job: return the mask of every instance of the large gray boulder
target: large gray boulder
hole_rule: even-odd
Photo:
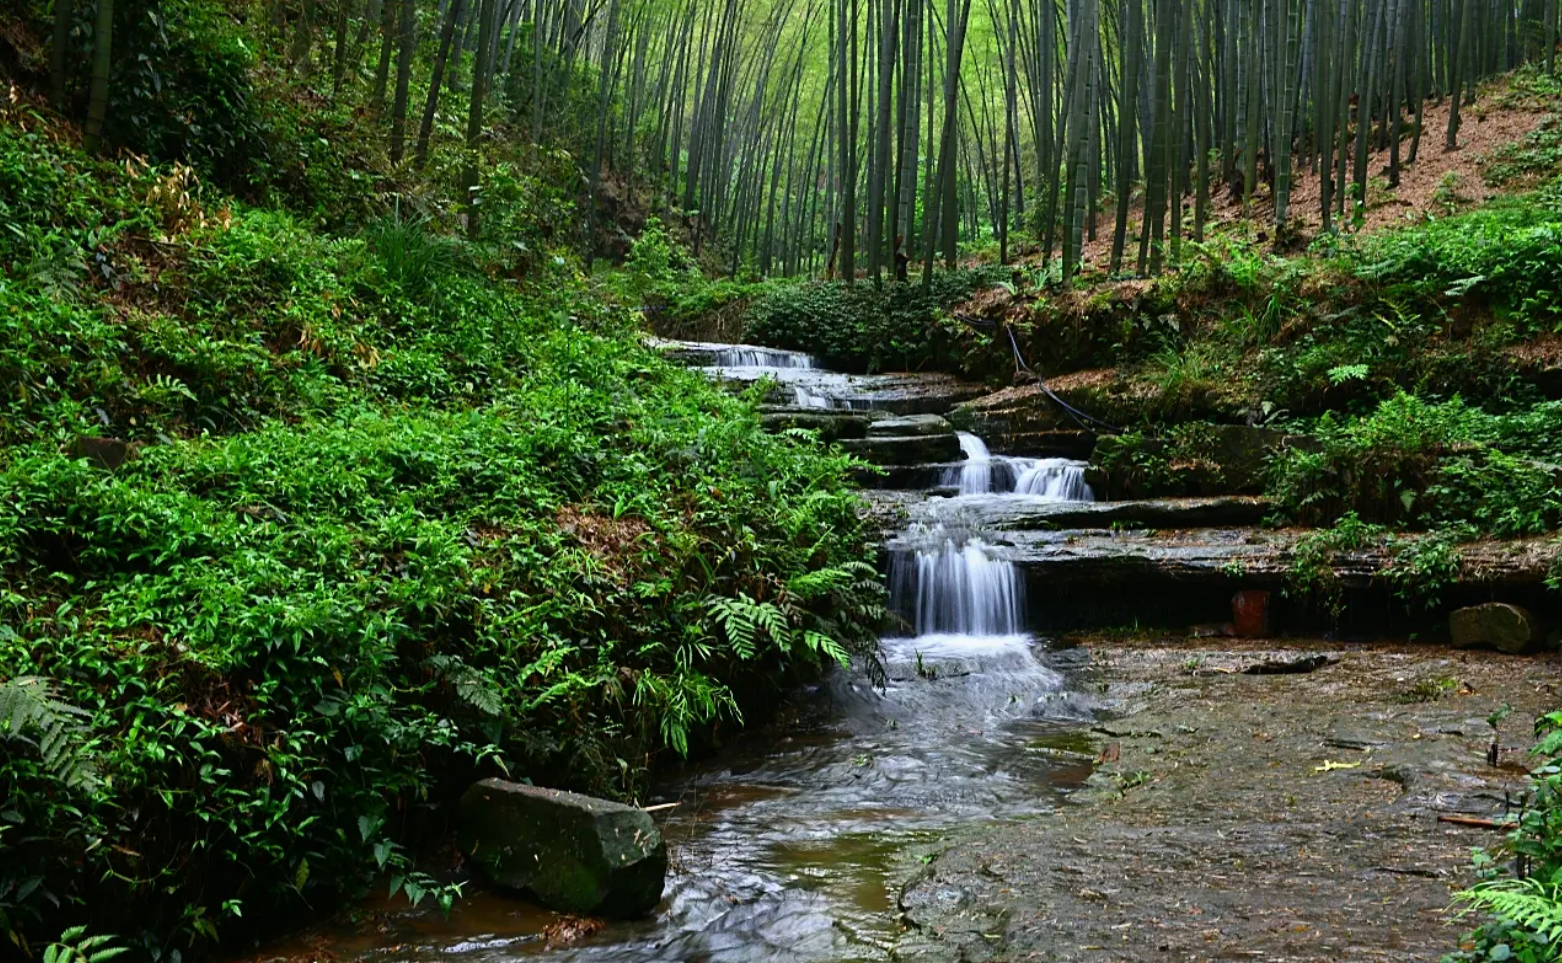
[[[1502,603],[1488,603],[1459,609],[1451,613],[1449,622],[1451,644],[1457,648],[1491,647],[1503,652],[1515,654],[1525,652],[1536,644],[1540,636],[1536,622],[1527,610],[1518,606]]]
[[[632,917],[650,912],[660,902],[667,866],[666,848],[661,834],[647,813],[631,806],[578,794],[490,779],[475,783],[461,799],[457,840],[462,850],[495,882],[509,888],[529,891],[543,905],[556,910],[593,916]]]

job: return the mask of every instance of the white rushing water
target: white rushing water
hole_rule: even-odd
[[[799,352],[749,346],[740,346],[719,350],[715,356],[715,362],[718,366],[729,367],[753,367],[795,369],[814,369],[818,367],[813,357],[803,352]]]
[[[1091,502],[1095,500],[1093,492],[1085,479],[1085,464],[1071,460],[1054,458],[1050,459],[1022,459],[1030,463],[1018,473],[1014,487],[1015,494],[1040,496],[1061,501]]]
[[[979,494],[992,491],[994,461],[985,443],[973,434],[962,432],[957,435],[965,458],[961,464],[945,468],[941,484],[948,487],[956,487],[960,494]]]
[[[983,441],[974,434],[962,432],[957,434],[965,460],[944,469],[940,481],[941,486],[956,489],[961,496],[994,493],[1010,493],[1043,497],[1063,501],[1094,501],[1094,494],[1085,479],[1086,463],[1068,459],[994,456]]]
[[[909,615],[917,635],[945,634],[969,636],[1004,636],[1018,633],[1023,623],[1024,595],[1023,584],[1013,563],[997,556],[992,548],[976,537],[961,543],[951,536],[939,544],[896,556],[892,564],[892,599],[897,609]]]

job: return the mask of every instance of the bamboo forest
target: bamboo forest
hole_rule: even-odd
[[[1085,961],[1562,962],[1562,0],[10,0],[0,12],[0,959],[52,963],[1075,963]]]

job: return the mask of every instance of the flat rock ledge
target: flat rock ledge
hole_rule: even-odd
[[[1305,530],[1196,529],[1153,532],[1067,531],[1019,531],[1006,533],[1006,554],[1023,567],[1045,573],[1050,582],[1117,582],[1191,584],[1238,583],[1251,587],[1282,587],[1291,570],[1297,545],[1312,532]],[[1503,587],[1543,585],[1560,549],[1557,542],[1547,539],[1522,539],[1506,541],[1480,541],[1461,546],[1459,583],[1464,586]],[[1358,589],[1374,587],[1395,554],[1389,545],[1379,545],[1333,555],[1330,563],[1343,588]],[[1405,536],[1402,545],[1412,544],[1416,536]]]
[[[633,917],[647,914],[660,902],[667,868],[667,855],[663,838],[648,813],[630,806],[578,794],[490,779],[475,783],[462,798],[459,811],[458,846],[491,879],[505,888],[527,891],[549,909],[592,916]]]

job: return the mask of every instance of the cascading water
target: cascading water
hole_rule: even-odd
[[[1094,494],[1085,479],[1085,466],[1081,463],[1064,459],[1040,459],[1033,461],[1018,474],[1014,489],[1016,494],[1041,496],[1057,500],[1090,502],[1094,500]]]
[[[716,352],[715,361],[718,366],[729,367],[758,367],[792,369],[817,369],[814,358],[806,353],[776,349],[759,348],[750,346],[734,347]]]
[[[973,434],[962,432],[957,435],[964,458],[963,462],[945,469],[940,483],[947,487],[955,487],[961,495],[986,493],[993,490],[993,459],[985,443]]]
[[[992,455],[984,442],[974,434],[960,432],[958,436],[964,460],[943,470],[940,479],[941,487],[955,489],[961,496],[994,493],[1010,493],[1043,497],[1063,501],[1094,501],[1094,495],[1084,477],[1085,463],[1055,458],[1042,459]]]
[[[1017,634],[1023,625],[1024,587],[1014,564],[997,556],[992,547],[973,537],[961,543],[949,536],[940,543],[895,556],[891,575],[892,605],[909,616],[918,636],[945,634],[971,636],[1000,636]]]

